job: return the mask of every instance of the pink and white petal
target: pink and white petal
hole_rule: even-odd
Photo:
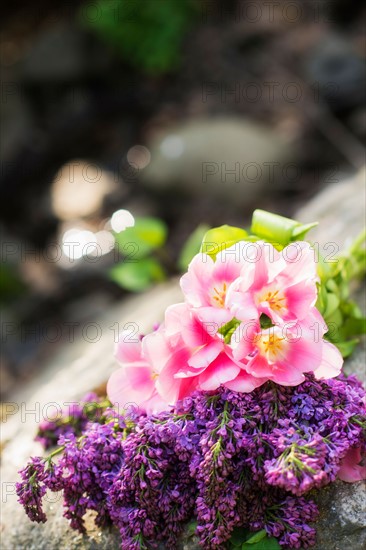
[[[233,356],[236,360],[240,361],[245,358],[252,353],[257,349],[256,344],[259,338],[260,326],[257,321],[250,321],[246,323],[241,323],[234,332],[231,338],[230,345],[232,349]]]
[[[366,466],[360,465],[362,459],[361,452],[361,448],[352,448],[348,450],[346,455],[341,462],[341,465],[337,475],[337,477],[343,481],[348,482],[355,482],[360,481],[366,479]]]
[[[337,347],[331,343],[323,340],[322,357],[320,366],[314,371],[315,377],[318,379],[327,379],[332,378],[338,376],[341,372],[343,364],[343,358]]]
[[[305,376],[297,369],[288,363],[283,363],[279,362],[272,366],[272,373],[271,380],[281,385],[288,386],[295,386],[300,384],[305,381]]]
[[[186,397],[190,396],[198,387],[198,377],[196,376],[194,377],[190,377],[183,379],[180,380],[180,384],[177,399],[177,401],[184,399]]]
[[[131,331],[123,331],[119,334],[118,341],[115,345],[114,355],[118,361],[122,364],[130,363],[131,364],[137,361],[141,361],[141,342],[137,336],[131,333]]]
[[[163,411],[165,411],[169,409],[169,404],[161,398],[161,396],[155,391],[151,397],[147,400],[141,404],[141,409],[145,410],[147,414],[157,414]]]
[[[204,368],[208,367],[218,356],[222,352],[224,345],[221,340],[212,340],[211,342],[201,348],[192,355],[188,361],[188,365],[197,369]]]
[[[230,311],[232,316],[242,321],[249,321],[253,319],[259,319],[260,313],[255,303],[253,294],[250,292],[243,292],[240,290],[232,290],[230,288],[226,300],[226,306]]]
[[[250,243],[258,245],[258,256],[255,262],[255,270],[253,290],[259,290],[268,284],[275,280],[275,278],[286,268],[286,263],[280,253],[274,248],[272,244],[259,241],[256,243]]]
[[[179,399],[180,391],[180,387],[183,381],[175,376],[182,370],[183,372],[187,367],[187,362],[190,356],[190,351],[186,348],[182,348],[175,351],[166,365],[164,366],[156,380],[156,388],[161,397],[169,404],[174,404]]]
[[[318,293],[316,283],[310,279],[299,281],[299,282],[288,287],[285,292],[287,302],[286,315],[282,318],[287,319],[295,319],[302,320],[309,315],[316,302]]]
[[[206,366],[198,368],[191,366],[187,364],[188,365],[183,365],[180,369],[175,375],[174,373],[174,378],[179,379],[183,379],[187,378],[196,377],[203,373],[207,367]]]
[[[181,333],[182,322],[183,323],[185,319],[189,318],[189,309],[186,303],[180,303],[174,304],[168,307],[165,312],[165,321],[164,325],[166,334],[170,337],[174,336]]]
[[[324,319],[316,307],[312,307],[308,314],[305,318],[301,320],[301,325],[312,332],[316,337],[320,337],[324,335],[328,330],[327,326]]]
[[[240,372],[240,367],[236,364],[224,353],[221,353],[199,377],[199,387],[206,391],[216,390],[221,385],[235,378]]]
[[[240,271],[240,275],[231,285],[230,290],[243,293],[252,292],[252,287],[254,286],[255,276],[255,264],[245,262]]]
[[[318,281],[315,251],[310,244],[304,241],[297,241],[289,245],[282,251],[282,255],[286,262],[284,274],[289,280],[295,283],[305,280],[309,280]]]
[[[239,277],[244,262],[245,254],[243,253],[247,243],[241,241],[223,250],[217,254],[213,270],[213,283],[220,283],[225,282],[229,284]]]
[[[165,314],[165,332],[172,346],[177,346],[182,339],[186,345],[193,347],[197,347],[208,343],[211,339],[205,326],[198,318],[195,314],[193,309],[184,303],[180,303],[168,307]],[[215,324],[214,324],[208,327],[214,335],[216,331]]]
[[[145,336],[142,341],[142,352],[144,357],[155,373],[159,373],[170,358],[171,357],[172,351],[169,340],[164,329],[160,329]]]
[[[119,409],[123,408],[128,404],[135,403],[139,405],[150,398],[154,391],[154,382],[151,375],[151,369],[143,363],[137,364],[132,367],[123,367],[113,372],[108,381],[107,386],[107,396],[114,405],[118,405]]]
[[[156,382],[156,387],[159,394],[166,401],[172,406],[178,399],[179,394],[180,390],[181,380],[174,377],[174,373],[170,367],[165,367],[159,376]]]
[[[270,365],[266,359],[258,353],[256,356],[249,360],[245,367],[248,373],[258,378],[272,378],[273,372],[273,365]]]
[[[256,388],[260,386],[268,380],[267,378],[258,378],[253,376],[242,370],[241,370],[237,376],[232,380],[225,383],[224,386],[233,391],[246,393],[250,393],[252,391]]]
[[[283,324],[283,316],[281,311],[277,312],[276,310],[272,309],[270,303],[267,301],[263,301],[258,304],[258,308],[259,314],[265,314],[271,319],[273,324]]]
[[[185,344],[186,345],[192,348],[203,346],[208,344],[215,338],[218,328],[217,323],[211,322],[204,323],[200,321],[194,312],[190,311],[189,317],[183,319],[181,330],[181,336]]]
[[[218,308],[213,306],[211,307],[202,307],[195,310],[194,313],[201,322],[207,325],[217,326],[217,330],[232,319],[233,316],[229,309],[223,308]],[[210,333],[212,332],[210,329]]]
[[[290,329],[284,333],[287,343],[286,363],[290,366],[292,366],[300,372],[313,372],[321,365],[323,354],[323,342],[314,332],[309,330],[304,325],[297,324],[298,329],[294,330]]]
[[[181,277],[180,284],[182,290],[185,296],[186,301],[193,307],[199,307],[211,304],[210,303],[208,290],[210,283],[214,267],[214,261],[209,255],[199,253],[193,258],[188,268],[188,272]]]

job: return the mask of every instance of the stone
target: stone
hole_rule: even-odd
[[[150,330],[155,322],[163,317],[166,306],[181,300],[181,294],[177,280],[157,286],[147,293],[129,298],[99,316],[95,321],[99,328],[99,339],[93,343],[82,338],[77,338],[61,348],[49,362],[47,366],[34,380],[30,381],[26,389],[20,388],[12,402],[5,403],[2,412],[2,418],[7,421],[2,425],[1,436],[2,446],[1,489],[2,493],[1,522],[1,547],[5,550],[44,550],[69,549],[78,550],[85,549],[118,550],[120,546],[118,534],[115,530],[102,531],[94,526],[91,515],[87,520],[88,536],[82,536],[70,529],[67,522],[62,516],[62,500],[60,495],[50,494],[45,504],[45,509],[49,519],[46,524],[40,525],[27,521],[23,511],[17,502],[15,491],[15,483],[18,479],[17,471],[27,462],[28,458],[42,453],[41,446],[33,440],[37,424],[42,417],[47,417],[47,408],[52,406],[62,407],[68,402],[76,401],[89,391],[102,386],[116,367],[112,352],[115,338],[122,329],[135,330],[143,333]],[[187,546],[187,550],[193,550],[195,546]]]
[[[156,191],[162,191],[173,188],[195,197],[215,198],[228,203],[234,208],[241,209],[252,200],[260,196],[268,184],[273,185],[279,180],[276,170],[281,170],[291,156],[291,148],[284,138],[267,128],[244,119],[235,119],[228,117],[219,117],[212,119],[197,119],[165,130],[148,144],[152,160],[142,174],[142,181],[144,185]]]
[[[366,486],[364,482],[360,482],[351,484],[338,481],[333,484],[321,490],[316,497],[320,511],[320,515],[317,522],[317,543],[313,550],[344,550],[347,548],[354,550],[360,550],[366,548]]]
[[[337,252],[346,249],[364,228],[366,216],[366,172],[363,168],[357,173],[328,186],[321,191],[302,208],[295,213],[295,218],[304,223],[319,221],[319,225],[309,232],[309,239],[320,244],[320,251],[324,251],[327,243],[336,243]],[[338,169],[334,177],[339,178]]]
[[[100,339],[94,344],[79,338],[56,352],[44,371],[24,389],[19,390],[12,403],[5,404],[3,414],[9,418],[2,428],[2,438],[3,446],[1,475],[2,501],[1,519],[2,547],[6,550],[119,550],[119,537],[115,529],[101,530],[93,526],[92,513],[87,518],[88,535],[82,536],[71,530],[62,515],[61,496],[53,494],[49,496],[45,507],[49,518],[47,524],[37,525],[28,521],[16,500],[14,489],[18,470],[23,467],[29,456],[41,454],[41,446],[33,438],[41,413],[47,413],[47,404],[61,404],[79,399],[86,392],[103,384],[116,366],[112,356],[113,343],[116,332],[129,325],[142,332],[150,329],[155,321],[162,318],[164,310],[168,305],[181,300],[181,294],[176,279],[157,287],[145,294],[130,298],[106,311],[96,319],[101,331]],[[321,512],[317,526],[318,540],[314,550],[363,550],[366,543],[365,498],[365,486],[362,482],[353,484],[338,481],[315,495]],[[304,222],[318,219],[321,223],[319,229],[313,230],[313,238],[322,243],[339,240],[342,248],[350,237],[355,237],[364,218],[365,202],[360,200],[361,188],[359,175],[346,182],[326,189],[306,207],[297,213],[296,218]],[[365,369],[365,348],[359,345],[353,355],[345,364],[346,373],[356,372],[361,376]],[[178,550],[199,550],[197,539],[184,536]]]

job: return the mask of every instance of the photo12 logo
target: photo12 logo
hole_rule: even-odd
[[[234,4],[234,8],[229,2],[219,2],[212,0],[203,0],[201,7],[201,19],[203,23],[212,23],[230,19],[234,22],[239,23],[245,23],[249,25],[258,24],[259,22],[277,25],[281,23],[292,24],[297,24],[301,22],[326,24],[334,21],[332,13],[337,0],[324,1],[320,0],[297,1],[277,0],[262,0],[252,1],[240,0]]]

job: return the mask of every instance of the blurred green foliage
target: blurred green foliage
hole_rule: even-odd
[[[201,246],[201,252],[206,254],[215,259],[217,254],[224,249],[229,247],[242,240],[247,240],[248,234],[244,229],[239,228],[227,225],[222,225],[222,226],[211,229],[204,235]]]
[[[204,224],[200,224],[189,237],[183,246],[176,264],[172,263],[171,257],[165,247],[168,234],[167,226],[161,219],[152,217],[141,217],[135,219],[135,225],[119,233],[114,234],[117,248],[124,259],[110,270],[110,278],[124,289],[133,292],[140,292],[147,289],[157,282],[161,282],[167,278],[167,266],[174,272],[179,271],[184,272],[193,257],[199,252],[202,239],[210,227]]]
[[[124,259],[110,270],[110,276],[118,285],[127,290],[133,292],[139,292],[148,288],[157,282],[165,280],[166,276],[165,271],[158,258],[152,256],[153,252],[162,248],[165,244],[167,238],[168,230],[166,225],[162,220],[152,217],[141,217],[135,219],[135,225],[119,233],[114,233],[116,245]]]
[[[85,10],[81,9],[80,16],[83,23],[98,34],[107,43],[114,47],[124,60],[150,74],[162,74],[177,68],[180,60],[180,52],[183,36],[198,13],[199,4],[198,0],[98,0],[93,4],[96,17],[85,17]]]
[[[120,252],[131,262],[137,261],[139,259],[144,258],[153,251],[162,247],[166,242],[168,231],[166,224],[160,219],[152,217],[141,217],[135,219],[135,225],[119,233],[115,233],[115,238],[117,246]]]
[[[200,251],[201,245],[203,239],[205,234],[210,230],[209,226],[205,224],[200,224],[193,232],[189,237],[183,246],[178,260],[178,266],[181,272],[185,272],[187,269],[190,262],[195,255]]]
[[[25,293],[27,289],[25,285],[21,280],[18,275],[15,267],[8,264],[2,263],[0,270],[0,301],[1,305],[5,305]]]
[[[111,269],[110,276],[118,285],[127,290],[133,292],[139,292],[148,288],[157,282],[160,282],[166,279],[165,271],[159,261],[155,258],[151,257],[147,257],[142,259],[135,263],[128,263],[122,262],[118,264]]]
[[[363,277],[366,272],[366,250],[365,246],[366,232],[362,232],[354,242],[351,247],[333,262],[327,262],[319,257],[318,271],[321,281],[319,288],[318,300],[316,306],[322,314],[329,329],[326,337],[337,346],[344,357],[349,356],[358,342],[357,336],[366,333],[366,321],[358,305],[350,299],[350,284],[353,279]]]

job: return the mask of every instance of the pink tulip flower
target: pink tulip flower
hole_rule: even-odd
[[[341,462],[341,466],[338,472],[338,478],[346,482],[353,482],[360,481],[366,479],[366,466],[360,464],[362,459],[361,452],[361,448],[351,448]]]
[[[218,253],[215,261],[208,255],[201,253],[196,255],[191,262],[189,266],[188,271],[181,279],[181,287],[185,297],[186,302],[190,307],[194,308],[199,319],[204,322],[216,323],[220,325],[227,323],[233,318],[233,314],[227,306],[226,299],[230,286],[240,275],[242,269],[245,265],[245,253],[248,243],[242,241]]]
[[[304,319],[317,300],[317,289],[316,284],[318,280],[314,252],[308,243],[304,242],[292,243],[280,252],[275,249],[272,244],[259,241],[255,243],[246,243],[245,262],[241,269],[240,276],[232,284],[227,294],[226,306],[230,309],[232,316],[244,321],[257,318],[262,314],[266,314],[274,323]]]
[[[217,389],[221,385],[248,392],[261,384],[266,380],[257,378],[246,372],[244,363],[234,359],[231,346],[225,343],[222,335],[217,333],[215,323],[203,323],[187,305],[183,303],[169,307],[166,312],[164,329],[144,339],[143,345],[150,350],[145,354],[153,361],[158,354],[158,349],[168,348],[170,352],[165,365],[160,368],[156,381],[156,386],[159,393],[168,403],[174,403],[198,389],[208,391]],[[153,340],[163,339],[165,343],[160,342],[155,351]]]
[[[314,307],[303,321],[290,322],[265,329],[261,329],[259,322],[241,323],[232,336],[233,357],[246,363],[246,371],[253,376],[267,379],[286,386],[298,385],[304,381],[304,372],[313,372],[317,378],[331,378],[340,374],[343,362],[343,358],[336,347],[322,338],[326,329],[324,321],[319,326],[319,322],[323,319]]]
[[[138,407],[149,414],[159,412],[168,408],[168,404],[159,395],[155,386],[155,381],[157,373],[143,356],[142,351],[142,344],[140,340],[127,331],[120,333],[119,339],[115,349],[115,356],[121,365],[121,368],[112,373],[107,384],[107,394],[109,399],[121,411],[127,407],[132,405]],[[160,349],[160,357],[162,352]]]

